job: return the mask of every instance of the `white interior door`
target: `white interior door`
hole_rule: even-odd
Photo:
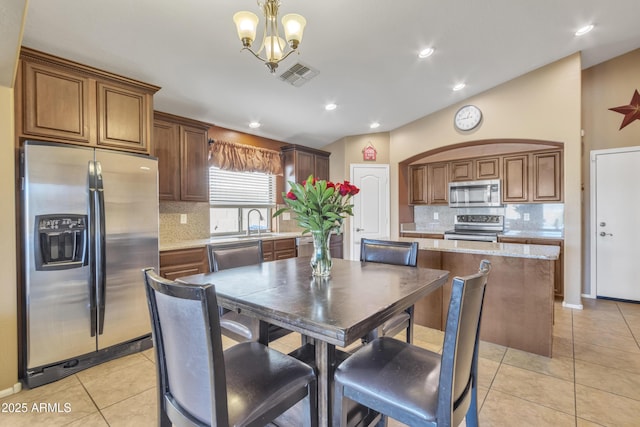
[[[640,147],[630,147],[625,149],[599,150],[591,152],[591,258],[591,279],[596,288],[596,296],[640,301],[640,283],[637,277],[637,245],[640,240],[640,192],[638,188],[638,171],[640,171]]]
[[[354,204],[354,215],[351,222],[350,244],[351,250],[350,259],[357,261],[360,257],[360,242],[361,238],[380,239],[388,239],[390,234],[389,221],[389,165],[373,165],[351,164],[351,182],[360,188],[360,193],[352,199]]]

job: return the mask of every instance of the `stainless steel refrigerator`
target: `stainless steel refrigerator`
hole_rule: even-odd
[[[158,207],[157,160],[151,157],[107,150],[33,141],[25,141],[21,153],[21,244],[22,250],[21,293],[21,369],[24,382],[31,388],[48,383],[104,361],[150,347],[150,324],[141,269],[148,267],[158,268]]]

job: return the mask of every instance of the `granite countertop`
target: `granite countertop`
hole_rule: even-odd
[[[501,256],[510,257],[540,259],[557,260],[559,256],[560,248],[559,246],[524,244],[500,243],[472,241],[431,239],[423,238],[414,239],[412,238],[400,238],[399,241],[417,241],[420,250],[425,250],[464,253]]]
[[[506,230],[503,232],[498,234],[498,236],[521,238],[555,239],[564,239],[563,231],[533,230]],[[400,233],[409,234],[444,234],[444,232],[452,229],[454,227],[444,227],[436,225],[426,225],[411,223],[402,223],[400,229]]]
[[[252,240],[272,240],[301,237],[301,232],[280,232],[278,233],[263,233],[262,235],[252,234],[251,237],[240,237],[234,236],[216,237],[205,239],[190,240],[171,242],[160,242],[159,249],[161,251],[175,250],[202,247],[208,244],[217,243],[225,243]]]

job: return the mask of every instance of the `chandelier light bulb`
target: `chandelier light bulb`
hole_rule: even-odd
[[[243,47],[250,47],[254,40],[255,40],[258,22],[259,21],[258,17],[254,13],[246,11],[241,11],[234,14],[233,19],[237,29],[239,39],[243,42]]]

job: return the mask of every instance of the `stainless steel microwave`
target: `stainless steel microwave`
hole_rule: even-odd
[[[501,197],[501,183],[498,178],[493,180],[481,180],[475,181],[453,182],[449,182],[449,207],[489,207],[502,206]]]

